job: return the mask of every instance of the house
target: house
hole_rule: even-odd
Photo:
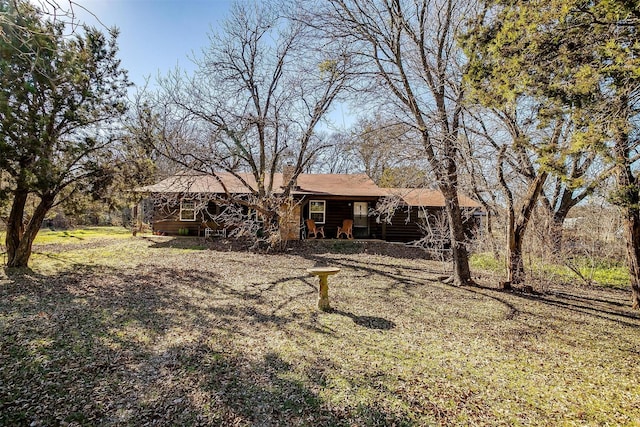
[[[291,193],[294,205],[287,228],[286,239],[297,239],[305,237],[304,219],[313,219],[317,225],[323,226],[326,238],[335,238],[339,227],[345,219],[353,219],[353,237],[363,239],[384,239],[392,241],[411,241],[422,237],[419,225],[418,207],[428,210],[443,210],[444,200],[439,192],[431,190],[408,190],[379,188],[366,174],[299,174]],[[151,221],[154,232],[170,235],[185,234],[200,235],[206,221],[206,227],[215,229],[225,225],[212,223],[208,218],[215,217],[225,208],[216,203],[216,197],[223,197],[227,192],[237,197],[249,196],[257,186],[252,174],[242,174],[218,173],[214,176],[198,173],[182,173],[167,178],[156,184],[137,189],[136,191],[153,195],[155,206]],[[390,225],[370,214],[380,201],[395,195],[401,196],[401,203],[410,209],[398,209]],[[282,194],[290,175],[275,173],[271,187],[273,194]],[[475,209],[480,206],[469,198],[464,198],[467,207]]]
[[[296,228],[300,230],[304,219],[311,218],[319,225],[324,226],[326,237],[336,237],[338,226],[341,226],[344,219],[354,219],[353,233],[355,238],[380,238],[380,225],[372,218],[368,216],[369,211],[386,192],[379,188],[366,174],[300,174],[290,196],[296,201]],[[237,196],[248,195],[256,188],[256,182],[251,174],[238,174],[239,178],[229,173],[218,173],[216,177],[209,175],[193,173],[189,174],[182,173],[168,178],[154,185],[138,188],[137,191],[152,194],[157,198],[165,198],[166,203],[157,203],[158,208],[153,212],[152,225],[154,231],[170,235],[179,234],[179,230],[188,229],[190,235],[197,235],[206,219],[196,212],[207,212],[213,216],[220,211],[220,206],[216,206],[212,198],[203,196],[224,196],[226,191]],[[283,173],[274,174],[272,188],[274,194],[283,193]],[[302,234],[296,233],[289,238],[299,238]],[[204,209],[199,203],[208,203]]]

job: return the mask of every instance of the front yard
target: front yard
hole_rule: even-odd
[[[640,316],[629,309],[628,291],[582,286],[550,286],[544,294],[532,296],[498,291],[489,287],[455,287],[442,283],[442,264],[372,247],[361,253],[353,243],[309,242],[283,254],[255,254],[231,250],[220,243],[215,250],[196,245],[196,240],[149,236],[78,240],[70,244],[47,244],[35,247],[33,270],[0,278],[0,425],[304,425],[636,425],[640,425]],[[304,269],[316,265],[338,266],[343,270],[328,281],[332,312],[318,312],[316,282]]]

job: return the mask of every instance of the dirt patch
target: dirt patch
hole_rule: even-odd
[[[307,239],[287,242],[286,246],[280,250],[272,250],[268,252],[276,254],[280,253],[302,255],[332,253],[339,254],[364,254],[381,255],[409,259],[423,259],[428,260],[433,258],[428,252],[421,248],[409,246],[401,243],[393,243],[375,240]],[[206,241],[201,240],[206,247],[213,250],[222,251],[234,251],[241,252],[249,250],[253,244],[247,240],[227,238],[229,239],[215,238]]]

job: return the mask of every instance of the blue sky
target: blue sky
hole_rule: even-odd
[[[164,74],[178,65],[183,69],[191,70],[193,65],[189,59],[192,55],[200,56],[200,50],[208,45],[208,35],[225,17],[231,5],[232,0],[72,0],[77,4],[91,11],[100,21],[76,6],[74,10],[79,19],[91,25],[102,26],[101,23],[108,27],[116,26],[121,30],[118,43],[123,68],[129,70],[129,79],[137,85],[143,85],[145,76],[150,76],[152,85],[158,73]],[[58,0],[62,5],[64,0]]]
[[[118,39],[119,53],[123,68],[129,70],[129,80],[138,86],[145,85],[145,78],[149,76],[149,84],[152,88],[159,74],[163,75],[177,66],[189,72],[195,68],[190,58],[199,57],[203,48],[209,45],[209,34],[218,30],[218,26],[226,18],[234,0],[70,0],[74,5],[74,14],[81,22],[100,27],[118,27],[121,31]],[[348,111],[346,105],[337,103],[329,116],[333,129],[349,126],[355,120]],[[69,0],[55,0],[64,8],[69,6]],[[44,0],[29,0],[41,4]],[[85,12],[82,8],[89,10],[92,14]]]

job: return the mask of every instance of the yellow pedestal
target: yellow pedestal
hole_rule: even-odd
[[[334,267],[316,267],[307,269],[307,272],[311,274],[319,277],[318,308],[323,311],[326,311],[330,309],[329,299],[328,292],[328,276],[330,275],[337,274],[340,270],[340,268]]]

